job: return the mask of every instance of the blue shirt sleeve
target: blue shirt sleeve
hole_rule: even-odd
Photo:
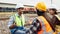
[[[8,28],[13,24],[14,20],[14,16],[11,16],[8,23]]]

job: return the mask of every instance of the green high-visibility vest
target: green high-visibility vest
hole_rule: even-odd
[[[24,26],[25,22],[25,19],[23,13],[20,18],[16,15],[15,16],[15,22],[17,26]]]

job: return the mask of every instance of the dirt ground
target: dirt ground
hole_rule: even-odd
[[[10,13],[7,14],[3,13],[5,14],[1,13],[0,12],[0,34],[11,34],[9,28],[7,27],[8,21],[10,19],[1,19],[2,18],[8,18],[11,14],[12,13],[8,14]],[[29,14],[27,15],[26,13],[26,16],[30,17],[31,19],[30,18],[31,22],[35,16],[36,18],[36,15],[32,14],[34,15]],[[32,16],[33,17],[31,17],[31,16]]]
[[[10,34],[10,32],[7,26],[8,20],[0,20],[0,34]]]

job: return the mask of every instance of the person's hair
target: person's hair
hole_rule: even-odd
[[[16,11],[20,9],[24,10],[23,9],[25,8],[21,7],[19,8],[17,8]]]
[[[21,8],[17,8],[20,9],[25,9],[23,7],[19,7]]]
[[[56,10],[57,11],[55,8],[51,8],[51,9],[48,10],[53,10],[55,15],[56,14],[57,14]]]
[[[40,16],[44,14],[44,11],[39,11],[41,10],[36,9],[37,11],[37,15]]]

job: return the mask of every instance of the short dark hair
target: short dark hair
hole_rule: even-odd
[[[57,12],[57,10],[58,9],[52,8],[48,10],[53,10],[55,15],[56,14],[57,14],[56,10]]]
[[[19,7],[21,8],[17,8],[20,9],[25,9],[23,7]]]
[[[39,11],[41,10],[36,9],[37,11],[37,15],[40,16],[44,14],[44,11]]]

